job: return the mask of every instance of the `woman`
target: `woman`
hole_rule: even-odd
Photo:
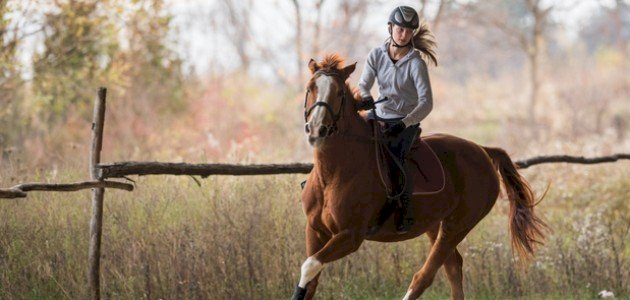
[[[362,99],[358,109],[375,109],[369,113],[367,117],[384,122],[384,133],[388,138],[388,147],[405,170],[405,158],[414,140],[420,132],[420,123],[432,110],[432,95],[426,62],[422,59],[422,54],[437,66],[437,62],[433,49],[435,43],[429,39],[431,34],[424,23],[421,28],[419,22],[419,16],[413,8],[406,6],[400,6],[393,10],[389,17],[388,26],[390,37],[382,46],[373,49],[369,54],[359,82],[359,88]],[[399,233],[406,233],[413,223],[413,219],[407,217],[407,210],[412,190],[412,180],[409,175],[405,176],[399,166],[395,162],[389,165],[392,181],[391,199],[399,203],[400,209],[396,216],[396,228]],[[378,82],[380,99],[376,106],[370,92],[376,78]]]

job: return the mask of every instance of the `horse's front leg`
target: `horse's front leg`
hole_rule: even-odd
[[[318,282],[319,274],[322,268],[319,268],[307,259],[303,264],[301,270],[301,277],[297,287],[291,300],[304,299],[312,299],[314,295]],[[330,237],[323,234],[317,231],[307,224],[306,229],[306,253],[309,258],[316,253],[326,244]]]
[[[310,299],[313,297],[317,283],[318,276],[325,264],[346,256],[351,253],[357,251],[365,237],[365,227],[360,227],[364,229],[350,229],[344,230],[334,235],[317,251],[314,254],[308,253],[308,257],[302,265],[301,270],[301,278],[294,294],[292,300]],[[307,248],[310,243],[309,240],[309,233],[311,229],[307,226]],[[313,231],[310,235],[313,236]]]

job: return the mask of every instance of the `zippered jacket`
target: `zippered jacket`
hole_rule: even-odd
[[[382,46],[372,49],[369,54],[359,81],[359,87],[362,98],[371,95],[370,91],[376,79],[378,81],[379,95],[378,99],[387,98],[389,100],[376,104],[376,112],[378,117],[389,119],[401,118],[407,127],[420,123],[431,111],[433,107],[432,94],[426,62],[422,59],[418,50],[412,49],[402,58],[394,64],[388,54],[389,42],[385,42]]]

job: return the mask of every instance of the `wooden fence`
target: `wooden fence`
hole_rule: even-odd
[[[90,153],[89,181],[59,184],[43,183],[26,183],[0,190],[0,198],[26,198],[29,191],[50,191],[65,192],[92,189],[92,214],[90,224],[89,256],[88,261],[89,265],[88,280],[90,288],[90,295],[92,299],[100,299],[100,256],[102,231],[103,205],[104,194],[106,188],[112,188],[133,191],[133,185],[124,182],[105,180],[109,178],[125,178],[130,175],[183,175],[207,177],[211,175],[260,175],[309,173],[314,165],[306,163],[245,165],[233,164],[200,164],[149,162],[120,162],[109,164],[100,163],[106,103],[106,88],[100,88],[95,103],[92,127],[92,145]],[[544,163],[568,163],[591,164],[613,162],[624,159],[630,159],[630,154],[621,153],[608,156],[589,158],[578,156],[559,155],[551,156],[540,156],[514,162],[521,169]]]

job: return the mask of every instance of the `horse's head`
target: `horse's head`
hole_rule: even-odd
[[[325,138],[336,133],[338,129],[337,122],[342,118],[345,102],[349,101],[353,101],[351,93],[346,88],[345,82],[349,76],[355,69],[357,63],[344,67],[340,67],[342,60],[336,55],[328,55],[320,64],[311,59],[308,65],[313,77],[308,81],[304,106],[305,132],[312,147],[319,147]]]

